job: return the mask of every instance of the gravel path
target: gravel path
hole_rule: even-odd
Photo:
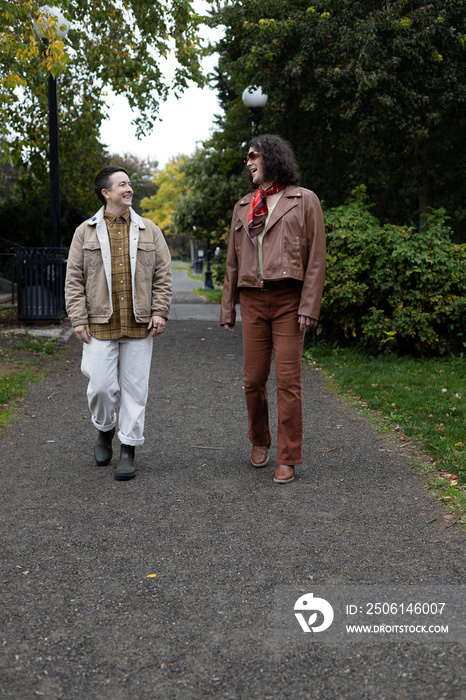
[[[67,358],[43,383],[33,388],[24,403],[22,415],[0,438],[2,456],[0,697],[116,700],[224,698],[461,699],[465,699],[465,647],[456,643],[384,643],[316,644],[304,634],[302,641],[285,643],[274,632],[273,598],[280,586],[311,587],[342,584],[457,584],[465,582],[465,533],[449,523],[412,469],[398,441],[382,435],[326,388],[320,372],[311,366],[304,366],[305,424],[304,466],[298,467],[296,481],[285,486],[273,485],[274,463],[262,470],[250,467],[242,382],[242,345],[240,331],[229,335],[216,322],[217,308],[210,307],[213,320],[184,319],[175,314],[163,336],[155,341],[145,445],[136,451],[138,474],[132,482],[116,482],[112,477],[113,465],[97,468],[92,457],[94,430],[89,419],[77,340],[69,337]]]

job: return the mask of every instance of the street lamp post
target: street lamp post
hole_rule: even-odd
[[[51,239],[52,247],[59,247],[61,240],[61,213],[60,190],[59,167],[58,123],[58,108],[56,79],[49,73],[48,80],[49,131],[49,154],[50,176],[51,231]]]
[[[59,161],[58,116],[57,85],[55,78],[49,73],[48,80],[48,100],[49,122],[49,162],[51,217],[52,230],[51,237],[52,247],[59,247],[61,242],[61,215],[60,194]],[[55,20],[57,27],[57,33],[60,38],[64,39],[68,33],[69,23],[58,8],[44,6],[39,9],[42,22],[47,27],[50,19]],[[45,45],[44,52],[48,45],[48,38],[39,24],[35,23],[34,29],[38,37]]]
[[[57,88],[55,78],[50,74],[48,78],[49,139],[50,202],[51,206],[51,247],[19,248],[16,258],[17,278],[17,315],[19,320],[29,324],[39,321],[58,322],[63,318],[65,311],[64,286],[66,267],[65,250],[61,248],[59,161]],[[39,9],[39,16],[33,27],[36,35],[42,46],[42,54],[46,54],[50,40],[49,27],[56,27],[56,34],[64,40],[70,25],[58,9],[44,6]]]
[[[252,127],[252,138],[256,137],[258,127],[261,117],[261,113],[268,100],[268,95],[263,93],[261,87],[249,86],[243,91],[242,98],[243,103],[249,110],[250,119]]]

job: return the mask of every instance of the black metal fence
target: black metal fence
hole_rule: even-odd
[[[67,248],[23,248],[15,251],[16,259],[17,307],[18,320],[25,322],[42,321],[57,322],[65,316],[65,309],[64,288],[66,269]]]

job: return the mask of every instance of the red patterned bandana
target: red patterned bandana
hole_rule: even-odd
[[[265,190],[261,187],[257,189],[254,197],[251,203],[248,224],[248,229],[250,237],[253,238],[263,231],[268,213],[267,200],[267,196],[275,194],[285,188],[277,182],[274,182],[271,187]]]

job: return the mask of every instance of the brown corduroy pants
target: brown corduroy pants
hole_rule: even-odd
[[[271,441],[267,385],[273,353],[274,357],[277,392],[278,423],[276,460],[278,464],[296,465],[302,463],[303,420],[302,413],[302,383],[301,378],[304,331],[300,331],[297,318],[302,287],[293,283],[282,282],[268,289],[242,288],[240,296],[244,355],[244,384],[249,428],[248,435],[253,445],[270,445]]]

